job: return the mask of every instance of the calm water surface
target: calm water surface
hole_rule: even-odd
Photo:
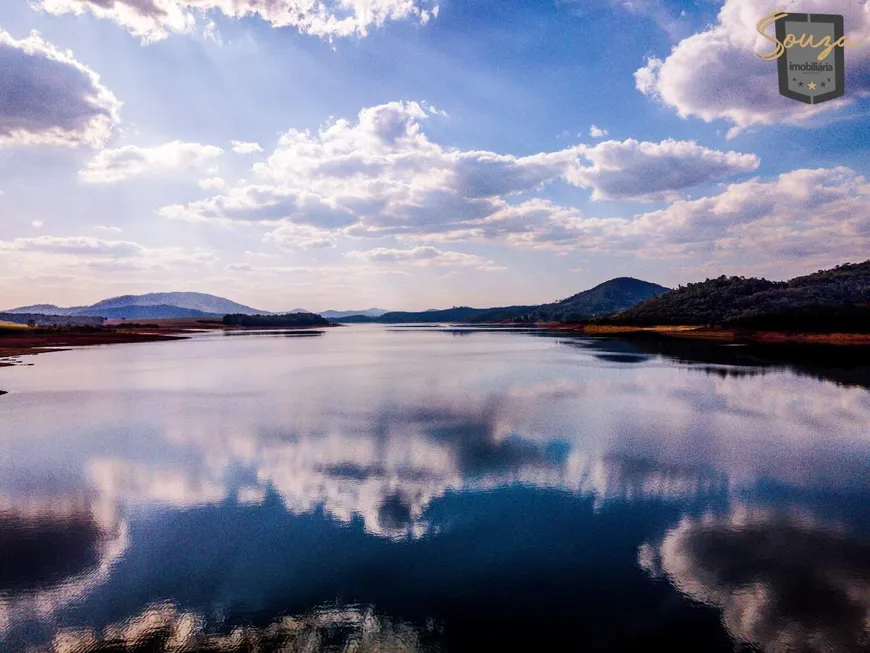
[[[0,476],[0,649],[12,651],[680,651],[866,651],[870,642],[870,373],[853,359],[776,364],[751,349],[713,345],[600,340],[481,330],[359,326],[319,332],[197,336],[190,341],[90,348],[24,359],[33,366],[0,368]]]

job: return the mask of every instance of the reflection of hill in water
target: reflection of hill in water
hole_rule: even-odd
[[[14,647],[2,648],[10,631],[27,624],[32,625],[38,620],[50,621],[63,608],[81,600],[107,579],[113,565],[125,551],[129,543],[126,524],[104,515],[102,519],[87,506],[68,501],[59,496],[10,510],[7,503],[0,498],[0,650],[18,650]]]
[[[0,515],[0,593],[48,587],[67,578],[81,573],[99,562],[100,550],[99,546],[102,536],[101,529],[89,513],[75,514],[61,517],[33,516],[8,513]]]
[[[727,345],[719,343],[670,337],[640,337],[631,339],[605,338],[568,340],[564,342],[589,350],[598,359],[610,362],[636,363],[645,362],[657,356],[698,367],[705,372],[724,377],[740,377],[764,374],[768,371],[784,370],[844,386],[856,386],[870,389],[870,348],[849,346],[775,345]]]

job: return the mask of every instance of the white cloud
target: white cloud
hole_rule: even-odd
[[[650,200],[673,199],[678,197],[677,191],[696,186],[714,180],[755,170],[759,165],[759,158],[752,154],[714,150],[700,146],[694,142],[667,140],[657,143],[643,142],[630,139],[624,141],[605,141],[585,151],[583,156],[593,165],[570,170],[565,177],[578,186],[593,189],[592,199],[621,199]]]
[[[697,199],[676,201],[662,209],[640,214],[632,218],[596,218],[583,216],[575,209],[539,199],[506,208],[480,222],[455,231],[427,236],[431,240],[499,240],[518,247],[551,249],[558,252],[587,251],[610,253],[630,253],[645,258],[684,258],[702,254],[711,261],[723,261],[740,256],[745,262],[777,260],[780,274],[796,261],[802,271],[812,267],[825,267],[848,260],[864,260],[870,247],[870,181],[845,166],[831,169],[795,170],[768,180],[754,179],[725,186],[717,193]]]
[[[252,166],[256,181],[241,183],[212,198],[162,208],[158,213],[167,218],[253,224],[258,223],[307,225],[336,236],[373,237],[392,235],[407,239],[457,233],[465,230],[513,232],[529,229],[508,201],[515,196],[533,193],[558,179],[593,190],[593,198],[658,199],[695,185],[754,169],[759,163],[754,155],[714,151],[691,142],[671,141],[652,143],[607,141],[591,147],[584,145],[522,157],[479,150],[449,149],[431,141],[422,129],[425,121],[439,114],[417,102],[393,102],[360,111],[356,122],[335,119],[316,132],[288,130],[265,161]],[[298,238],[310,241],[310,234],[288,229],[288,243]],[[551,224],[552,237],[565,227]],[[319,233],[315,241],[332,242]]]
[[[832,169],[796,170],[767,181],[757,179],[729,185],[719,194],[695,200],[677,202],[664,209],[641,215],[622,231],[624,237],[642,247],[645,255],[666,255],[677,256],[694,253],[710,253],[720,256],[754,256],[760,259],[770,258],[826,261],[829,265],[852,257],[865,258],[870,248],[870,182],[844,166]]]
[[[438,6],[427,0],[323,0],[316,2],[308,0],[159,0],[37,0],[37,7],[54,15],[69,14],[80,15],[87,10],[98,17],[114,21],[147,43],[163,39],[172,33],[192,33],[205,18],[205,14],[211,11],[220,12],[226,17],[239,19],[255,15],[277,28],[290,27],[304,34],[330,39],[338,37],[366,36],[369,30],[393,21],[406,21],[425,24],[438,15]],[[204,34],[209,35],[211,20],[201,27]]]
[[[820,113],[835,110],[849,100],[837,100],[815,105],[807,105],[779,95],[776,63],[762,60],[756,54],[770,52],[772,43],[757,33],[757,23],[761,18],[784,6],[776,0],[726,0],[715,25],[678,43],[665,59],[653,57],[635,75],[637,89],[677,110],[681,117],[697,117],[707,122],[722,119],[734,124],[730,136],[750,126],[780,123],[800,123]],[[832,4],[829,0],[805,0],[799,10],[808,13],[839,13],[844,15],[847,35],[856,45],[847,49],[847,97],[870,89],[870,4],[850,1]]]
[[[0,241],[0,250],[20,256],[22,261],[43,268],[53,265],[58,267],[87,268],[97,271],[164,269],[175,266],[201,265],[215,260],[214,253],[202,248],[189,250],[179,247],[147,247],[135,242],[103,239],[84,236],[62,237],[45,235],[31,238],[19,238],[9,241]]]
[[[44,221],[42,220],[33,220],[31,224],[33,228],[38,229],[42,228],[43,225],[44,227]]]
[[[21,238],[6,242],[0,241],[0,248],[20,251],[41,252],[64,254],[84,254],[92,256],[109,257],[121,257],[140,256],[144,250],[142,246],[132,242],[120,241],[109,241],[88,237],[68,237],[41,236],[33,238]]]
[[[216,177],[209,178],[203,179],[198,182],[199,187],[205,190],[220,190],[226,187],[226,182],[223,178]]]
[[[119,120],[120,103],[111,91],[101,84],[99,75],[76,60],[71,51],[62,51],[44,40],[35,32],[25,39],[16,40],[0,28],[0,68],[3,78],[3,86],[14,91],[0,94],[0,146],[43,144],[70,146],[102,146],[108,139]]]
[[[232,149],[236,154],[252,154],[262,152],[263,150],[262,146],[254,142],[247,142],[237,141],[231,141]]]
[[[502,241],[514,247],[552,250],[562,253],[581,248],[595,249],[596,239],[601,240],[600,227],[606,220],[584,218],[576,208],[562,206],[548,200],[536,198],[513,206],[505,204],[497,212],[483,220],[458,226],[453,230],[446,230],[436,234],[419,235],[421,239],[447,241]]]
[[[267,242],[272,242],[277,246],[284,249],[309,249],[330,248],[335,246],[335,240],[330,232],[307,225],[287,223],[266,234],[264,238]]]
[[[196,143],[188,143],[178,140],[153,147],[126,146],[115,149],[106,149],[99,152],[87,162],[86,168],[79,173],[81,179],[88,182],[101,183],[117,182],[141,175],[171,172],[179,172],[205,166],[224,152],[218,147]]]
[[[599,127],[593,124],[591,125],[588,133],[590,137],[595,138],[601,138],[605,137],[610,133],[607,129]]]
[[[277,224],[283,221],[293,222],[325,228],[340,228],[355,223],[355,218],[351,212],[312,193],[284,186],[250,185],[230,189],[223,195],[182,205],[172,205],[159,209],[158,213],[166,218],[192,221],[213,220],[226,223],[236,222]]]
[[[492,261],[488,261],[479,256],[452,251],[444,251],[431,246],[422,246],[409,249],[378,248],[365,251],[350,251],[347,255],[371,263],[409,263],[423,267],[437,266],[462,267],[472,267],[482,270],[501,270]]]

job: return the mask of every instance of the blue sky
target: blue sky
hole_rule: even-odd
[[[782,278],[851,260],[864,260],[870,250],[868,156],[870,73],[870,6],[856,0],[757,1],[579,0],[324,0],[317,11],[305,0],[37,0],[9,0],[0,14],[0,307],[40,302],[73,305],[130,292],[189,290],[212,292],[267,310],[383,307],[399,309],[542,302],[570,295],[614,276],[628,275],[672,285],[726,273]],[[777,8],[845,14],[847,35],[859,43],[847,48],[847,95],[813,107],[778,96],[775,63],[760,61],[755,52],[770,49],[754,28],[758,19]]]

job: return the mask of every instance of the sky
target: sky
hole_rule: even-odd
[[[0,308],[39,303],[78,306],[121,294],[179,290],[214,293],[267,311],[381,308],[396,310],[540,303],[561,299],[616,276],[633,276],[671,287],[724,274],[782,279],[870,256],[870,4],[856,0],[3,0],[0,14]],[[756,30],[759,19],[777,9],[845,16],[846,96],[811,106],[778,95],[776,64],[757,56],[773,48]]]

